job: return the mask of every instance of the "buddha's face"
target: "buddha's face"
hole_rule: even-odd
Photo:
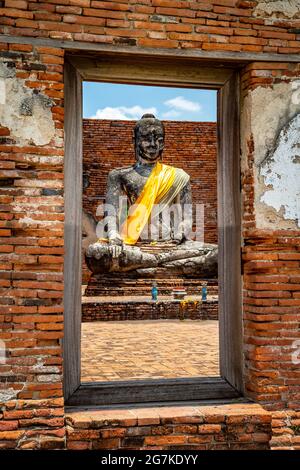
[[[164,146],[164,135],[163,130],[161,126],[157,124],[150,124],[145,124],[140,126],[136,136],[136,145],[137,157],[145,160],[149,162],[149,163],[153,163],[158,160],[163,150]]]

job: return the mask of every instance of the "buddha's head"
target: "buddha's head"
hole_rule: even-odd
[[[137,160],[143,160],[149,163],[153,163],[160,159],[163,151],[164,145],[164,127],[161,121],[151,114],[145,114],[136,124],[134,128],[134,135],[135,151]]]

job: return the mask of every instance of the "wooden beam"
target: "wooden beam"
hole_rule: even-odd
[[[147,59],[127,58],[127,60],[110,56],[98,57],[82,57],[69,55],[68,59],[79,72],[86,81],[98,81],[150,85],[169,86],[180,86],[197,88],[201,87],[218,88],[228,80],[232,73],[232,69],[223,67],[209,67],[194,61],[188,61],[181,59],[180,61],[156,59],[154,62]]]
[[[109,44],[82,42],[83,41],[60,40],[45,38],[26,37],[2,35],[0,41],[4,43],[27,44],[31,44],[34,46],[44,46],[60,48],[71,51],[91,51],[105,53],[116,53],[116,54],[163,57],[188,57],[197,60],[209,60],[223,62],[235,62],[238,66],[252,62],[260,61],[265,62],[299,62],[299,53],[291,54],[263,53],[236,52],[220,51],[204,51],[200,49],[194,49],[190,50],[184,49],[149,48],[134,46],[124,46]]]
[[[66,60],[64,73],[65,81],[65,135],[64,180],[65,200],[64,269],[64,395],[66,399],[80,386],[81,350],[81,263],[82,223],[81,218],[82,208],[82,87],[81,78],[78,71]]]
[[[240,177],[240,147],[239,124],[239,77],[237,73],[233,73],[231,77],[218,93],[218,141],[219,145],[218,152],[218,235],[219,257],[218,267],[219,275],[219,297],[220,365],[221,375],[234,387],[243,393],[243,358],[242,325],[241,276],[241,208]]]

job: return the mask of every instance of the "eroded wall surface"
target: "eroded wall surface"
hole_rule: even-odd
[[[282,64],[282,72],[276,81],[273,70],[259,70],[255,72],[256,77],[263,77],[267,82],[249,90],[243,100],[241,113],[242,153],[242,167],[247,166],[248,150],[248,141],[252,139],[253,151],[253,173],[255,186],[254,191],[254,209],[257,229],[272,229],[276,228],[289,229],[296,229],[300,227],[300,183],[299,144],[300,82],[296,66],[294,71],[290,70],[285,70]],[[269,81],[271,86],[266,86]]]
[[[286,1],[278,0],[258,0],[256,3],[253,14],[258,17],[276,18],[300,18],[300,0],[284,0]]]

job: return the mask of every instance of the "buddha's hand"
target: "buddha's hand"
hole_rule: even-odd
[[[118,258],[123,251],[124,245],[123,241],[119,235],[115,235],[114,237],[109,239],[109,251],[111,254],[113,258]]]
[[[94,258],[99,259],[105,254],[106,248],[107,250],[106,246],[101,243],[97,242],[96,243],[89,245],[89,246],[86,252],[86,256],[90,258]]]

